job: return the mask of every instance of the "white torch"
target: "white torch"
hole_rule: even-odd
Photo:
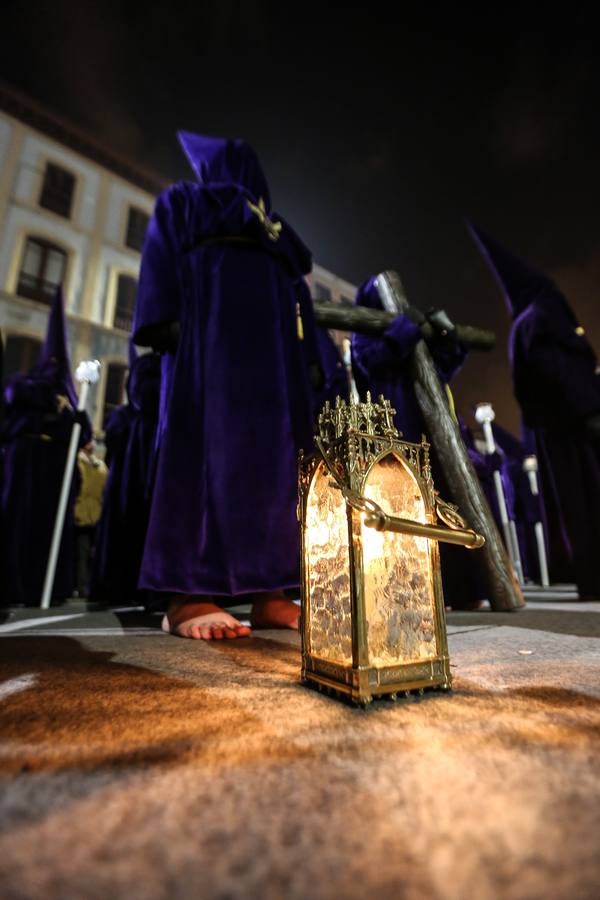
[[[549,576],[547,563],[545,539],[542,521],[536,521],[534,526],[540,573],[541,583],[543,587],[549,587]],[[528,455],[523,461],[523,471],[527,474],[532,495],[539,496],[539,488],[537,475],[538,467],[537,457],[534,455]]]
[[[493,474],[495,490],[500,514],[501,524],[507,550],[521,584],[524,583],[523,571],[515,522],[509,519],[501,474],[498,469],[494,469]],[[477,422],[482,426],[487,454],[492,456],[496,451],[496,445],[491,424],[495,418],[495,413],[490,403],[479,403],[476,408],[474,414]]]

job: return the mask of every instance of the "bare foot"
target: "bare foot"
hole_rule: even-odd
[[[254,595],[251,617],[252,628],[286,628],[298,630],[299,626],[300,609],[292,600],[284,596],[279,592],[268,592]]]
[[[171,601],[162,623],[162,629],[168,633],[188,638],[208,640],[232,639],[246,636],[250,634],[250,628],[241,624],[232,616],[213,603],[206,601],[200,601],[192,597],[187,597]]]

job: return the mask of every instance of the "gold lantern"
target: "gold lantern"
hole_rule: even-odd
[[[319,452],[299,459],[299,515],[302,533],[302,679],[366,706],[374,697],[430,688],[448,689],[451,683],[439,559],[438,541],[442,540],[475,548],[483,545],[484,538],[467,528],[454,506],[444,503],[434,489],[429,462],[429,446],[424,437],[420,444],[404,442],[392,422],[395,412],[382,396],[375,405],[367,394],[367,402],[346,403],[337,398],[334,408],[328,402],[320,414],[316,442]]]

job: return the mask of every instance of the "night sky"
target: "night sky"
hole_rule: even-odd
[[[513,399],[505,348],[509,322],[500,293],[463,224],[466,215],[532,265],[553,277],[566,295],[597,350],[600,346],[600,325],[596,289],[600,268],[600,125],[600,77],[595,27],[587,14],[568,7],[568,21],[550,21],[540,5],[529,19],[526,8],[487,6],[471,18],[450,8],[442,14],[431,4],[421,13],[392,5],[401,22],[392,25],[387,4],[369,3],[353,12],[340,5],[320,4],[328,14],[325,21],[304,8],[262,0],[134,4],[57,0],[52,3],[3,3],[3,48],[0,78],[170,181],[190,176],[174,135],[178,128],[214,135],[245,138],[256,148],[269,181],[275,208],[298,230],[318,263],[355,284],[383,269],[397,269],[413,306],[443,306],[455,320],[495,330],[499,339],[494,354],[471,354],[453,385],[458,408],[470,420],[470,405],[487,399],[495,404],[499,422],[516,431],[519,411]]]

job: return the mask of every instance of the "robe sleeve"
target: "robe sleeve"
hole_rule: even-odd
[[[158,196],[153,215],[146,233],[143,249],[133,329],[133,339],[136,344],[162,350],[170,349],[180,316],[180,247],[184,239],[184,215],[183,198],[176,184]]]
[[[352,351],[353,361],[363,375],[386,375],[393,371],[399,372],[404,370],[414,347],[421,336],[419,326],[404,315],[400,315],[388,326],[382,337],[373,337],[354,333],[352,340]]]
[[[574,352],[565,352],[550,340],[539,338],[529,344],[527,355],[527,365],[530,375],[538,384],[542,384],[550,402],[556,407],[561,407],[574,419],[583,419],[589,415],[600,411],[600,376],[594,372],[587,357]]]

